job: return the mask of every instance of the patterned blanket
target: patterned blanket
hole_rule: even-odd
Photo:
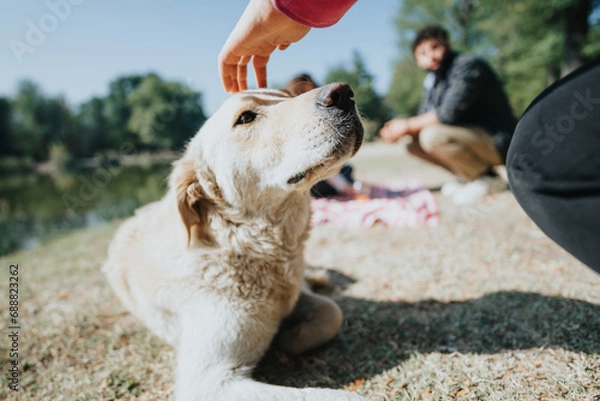
[[[313,211],[311,225],[327,224],[335,227],[346,228],[371,227],[377,223],[392,227],[405,227],[436,226],[439,222],[439,211],[437,203],[432,193],[424,186],[419,179],[366,184],[371,187],[370,195],[362,197],[336,197],[312,199],[311,206]]]

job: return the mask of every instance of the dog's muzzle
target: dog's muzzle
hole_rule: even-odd
[[[336,115],[335,118],[339,119],[337,126],[339,127],[338,132],[348,138],[354,137],[352,156],[356,153],[362,144],[364,136],[364,130],[356,109],[354,98],[354,94],[350,86],[344,83],[333,83],[323,87],[317,97],[317,105]]]

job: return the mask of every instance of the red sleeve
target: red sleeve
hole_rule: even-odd
[[[281,12],[295,21],[308,26],[318,28],[328,27],[333,25],[339,21],[342,17],[357,0],[271,0],[274,7]]]

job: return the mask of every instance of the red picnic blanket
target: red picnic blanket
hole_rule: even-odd
[[[346,197],[334,197],[315,199],[311,199],[312,216],[311,225],[326,224],[341,228],[347,228],[370,227],[377,223],[392,227],[403,227],[436,226],[439,222],[439,211],[437,203],[433,195],[423,184],[420,180],[414,180],[393,181],[368,184],[371,188],[369,197],[362,198]]]

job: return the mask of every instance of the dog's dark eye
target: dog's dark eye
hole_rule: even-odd
[[[258,114],[251,111],[245,111],[240,114],[240,115],[235,123],[235,125],[247,124],[252,122],[253,121],[254,121]]]

